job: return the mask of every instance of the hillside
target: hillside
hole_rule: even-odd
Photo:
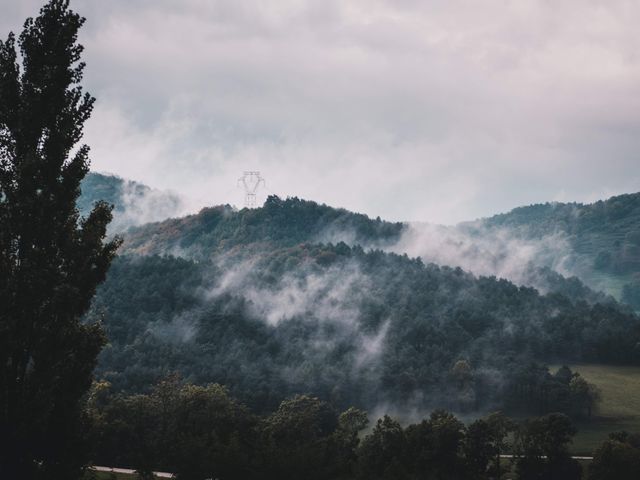
[[[498,215],[464,226],[478,235],[484,235],[487,230],[506,229],[521,239],[541,239],[561,234],[569,243],[569,251],[558,252],[558,255],[567,255],[563,266],[594,288],[604,290],[622,300],[633,305],[636,309],[640,309],[640,193],[617,196],[590,204],[568,203],[550,203],[517,208],[508,213]]]
[[[496,276],[546,292],[584,288],[578,284],[584,283],[596,291],[602,291],[640,310],[640,194],[622,195],[588,205],[552,203],[519,207],[507,213],[451,227],[422,224],[389,223],[343,210],[293,199],[282,200],[271,197],[264,207],[240,214],[228,205],[206,208],[197,214],[179,218],[186,209],[183,201],[177,196],[113,176],[91,173],[83,182],[79,208],[84,215],[96,200],[103,199],[115,205],[112,233],[122,232],[133,226],[141,227],[127,234],[125,251],[138,254],[175,254],[203,258],[240,245],[260,249],[259,242],[265,242],[280,246],[293,246],[300,242],[335,243],[342,241],[351,246],[362,245],[422,258],[425,262],[460,267],[477,275]],[[278,215],[278,209],[286,209],[286,216]],[[558,280],[558,273],[566,278]]]
[[[95,299],[90,316],[102,318],[111,342],[101,355],[97,373],[119,391],[140,392],[174,370],[195,383],[217,382],[228,385],[234,395],[256,409],[274,408],[281,399],[296,393],[312,393],[340,405],[420,411],[437,405],[463,412],[499,408],[546,410],[556,404],[545,393],[552,379],[540,365],[550,362],[640,363],[640,319],[612,298],[589,289],[580,280],[559,275],[550,264],[540,260],[540,241],[554,224],[548,206],[536,216],[518,213],[519,220],[486,220],[486,225],[466,224],[455,228],[439,227],[419,231],[412,225],[390,222],[296,198],[282,199],[271,195],[262,208],[237,210],[227,205],[202,209],[196,214],[133,226],[126,231],[120,255]],[[83,206],[100,197],[115,202],[122,218],[131,218],[127,211],[142,211],[151,189],[112,177],[92,176],[83,187]],[[538,288],[519,287],[505,278]],[[531,217],[531,232],[521,227]],[[412,245],[420,247],[418,256],[411,249]],[[454,266],[468,267],[474,274]],[[161,218],[162,209],[152,212]],[[583,227],[576,235],[586,235]]]
[[[122,252],[137,254],[159,254],[180,252],[181,256],[200,260],[233,249],[250,247],[258,252],[266,249],[292,247],[304,243],[334,243],[344,242],[350,245],[383,246],[391,244],[398,240],[404,229],[404,224],[370,219],[367,216],[295,198],[282,199],[270,195],[262,208],[237,210],[227,205],[203,209],[197,214],[142,226],[131,230],[126,237]]]
[[[127,232],[122,252],[94,301],[93,315],[103,315],[111,343],[102,354],[97,373],[124,391],[139,391],[174,370],[195,383],[218,382],[229,386],[233,394],[255,408],[272,409],[281,399],[295,393],[312,393],[342,406],[353,404],[371,409],[383,406],[419,410],[439,405],[465,412],[508,405],[514,408],[551,408],[553,401],[532,394],[520,395],[523,381],[544,392],[545,373],[531,362],[597,361],[607,363],[634,363],[640,361],[640,320],[611,298],[599,297],[575,280],[569,281],[555,274],[558,292],[546,294],[493,277],[477,277],[458,268],[425,264],[419,259],[359,246],[383,246],[396,243],[406,227],[308,201],[270,197],[262,208],[237,211],[229,207],[210,208],[187,217],[142,226]]]

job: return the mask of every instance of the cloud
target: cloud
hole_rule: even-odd
[[[398,253],[405,253],[413,257],[421,257],[422,261],[455,267],[459,267],[476,275],[491,276],[507,279],[519,285],[533,286],[544,292],[547,290],[547,282],[534,272],[535,268],[548,267],[565,276],[575,275],[576,258],[566,234],[559,232],[539,238],[530,238],[526,236],[519,236],[517,231],[505,228],[486,228],[478,222],[471,224],[463,224],[453,227],[419,223],[410,224],[398,242],[388,249]]]
[[[118,207],[114,212],[114,219],[109,225],[109,230],[113,233],[120,233],[132,226],[137,226],[152,222],[156,222],[185,215],[191,210],[184,198],[170,192],[150,188],[134,182],[124,180],[119,191]]]
[[[241,203],[242,194],[234,185],[243,170],[261,170],[271,193],[296,195],[390,219],[452,223],[531,203],[560,197],[581,201],[608,194],[639,189],[640,175],[636,167],[640,143],[640,35],[633,19],[640,17],[640,5],[626,0],[602,1],[563,0],[559,2],[490,0],[480,3],[469,0],[320,2],[295,0],[278,2],[185,0],[178,4],[168,1],[83,0],[72,5],[89,19],[80,39],[86,45],[86,87],[99,98],[86,132],[95,168],[196,197],[200,204]],[[3,29],[16,28],[27,14],[36,12],[40,2],[0,0]]]
[[[358,265],[354,263],[344,266],[315,270],[306,264],[286,273],[271,284],[263,282],[264,272],[259,265],[257,259],[251,259],[238,263],[233,260],[226,262],[222,259],[219,263],[224,273],[215,283],[207,296],[213,298],[226,294],[231,294],[243,297],[247,302],[250,313],[275,327],[281,322],[297,318],[315,318],[323,322],[337,323],[352,326],[357,325],[360,316],[359,305],[368,287],[368,279],[360,271]]]
[[[286,272],[280,277],[269,280],[270,274],[264,271],[256,258],[242,261],[221,258],[215,270],[216,277],[209,289],[203,293],[207,302],[227,296],[243,300],[248,314],[276,328],[289,321],[304,322],[313,326],[313,337],[308,343],[312,348],[306,355],[318,361],[317,355],[330,355],[347,341],[355,350],[351,367],[358,371],[375,368],[383,350],[390,323],[385,321],[375,328],[363,326],[361,322],[361,308],[364,302],[375,302],[370,293],[372,280],[362,273],[357,263],[351,261],[345,265],[318,268],[304,263]]]
[[[190,313],[186,313],[175,317],[168,322],[159,321],[149,322],[147,326],[147,332],[159,340],[171,344],[187,343],[194,339],[197,334],[197,323],[196,319],[192,318]]]

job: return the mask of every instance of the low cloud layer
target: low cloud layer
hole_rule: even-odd
[[[541,288],[531,270],[537,267],[548,267],[565,276],[575,275],[573,268],[574,254],[566,234],[560,233],[553,234],[540,238],[523,238],[516,235],[513,230],[502,228],[484,228],[480,226],[460,225],[452,227],[420,223],[409,224],[400,240],[389,249],[397,253],[405,253],[413,257],[421,257],[423,261],[455,267],[459,267],[476,275],[491,276],[507,279],[519,285],[527,285]]]
[[[363,302],[375,302],[370,293],[371,279],[362,273],[356,262],[324,269],[303,264],[285,273],[282,277],[268,281],[257,260],[251,259],[242,262],[219,260],[218,275],[212,282],[212,287],[203,294],[208,302],[225,296],[243,300],[248,314],[275,327],[284,322],[293,321],[316,323],[315,336],[310,342],[313,351],[308,353],[314,356],[335,354],[336,350],[344,346],[342,342],[348,340],[349,344],[356,346],[354,369],[370,368],[375,365],[383,349],[389,323],[385,322],[373,329],[364,327],[361,323],[361,310]]]
[[[187,202],[179,196],[170,192],[146,187],[131,181],[124,181],[120,187],[118,207],[114,213],[114,218],[110,228],[112,232],[122,232],[132,226],[136,226],[151,222],[156,222],[183,215],[191,210]]]
[[[628,1],[470,1],[286,1],[277,3],[197,0],[173,1],[75,0],[71,6],[89,18],[81,36],[87,63],[86,88],[99,98],[85,138],[92,147],[93,167],[193,197],[198,205],[243,202],[235,182],[244,170],[261,170],[268,183],[262,194],[296,195],[390,219],[454,223],[535,202],[551,200],[587,201],[639,188],[640,114],[640,34],[635,21],[640,15],[640,3]],[[36,14],[41,1],[0,0],[0,32],[19,29],[24,17]]]

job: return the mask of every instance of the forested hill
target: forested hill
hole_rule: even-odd
[[[392,223],[370,218],[365,215],[294,198],[281,199],[276,196],[269,196],[262,208],[237,210],[227,205],[202,209],[198,214],[142,226],[128,231],[122,252],[140,254],[154,254],[175,253],[191,258],[202,259],[238,247],[246,248],[250,246],[255,250],[290,247],[303,243],[335,243],[344,242],[348,244],[380,247],[397,242],[405,226],[401,223]]]
[[[113,233],[121,232],[132,226],[139,225],[149,222],[163,220],[167,218],[179,215],[185,210],[182,199],[173,193],[156,190],[137,182],[110,175],[91,172],[81,181],[81,195],[78,200],[77,205],[81,215],[86,216],[91,210],[95,202],[102,200],[114,206],[114,219],[109,229]]]
[[[566,267],[594,288],[603,289],[640,309],[640,193],[617,196],[590,204],[570,203],[548,203],[517,208],[509,212],[465,225],[480,236],[492,229],[507,229],[520,238],[539,239],[556,234],[564,235],[569,243],[571,251],[559,253],[570,256]]]
[[[309,393],[347,407],[418,409],[439,406],[464,411],[503,408],[545,411],[564,408],[563,398],[541,363],[592,361],[629,364],[640,363],[640,320],[628,308],[585,287],[578,279],[567,279],[546,268],[528,267],[527,272],[544,278],[547,294],[490,276],[481,277],[457,268],[430,264],[402,253],[389,253],[406,239],[410,225],[389,222],[295,198],[281,199],[272,195],[261,208],[238,210],[229,206],[208,207],[193,215],[170,219],[162,209],[150,208],[160,221],[141,225],[142,213],[135,217],[139,225],[125,230],[122,251],[95,297],[90,316],[102,319],[110,341],[100,357],[97,375],[112,382],[114,389],[132,392],[143,391],[169,373],[178,372],[186,379],[197,383],[216,382],[227,385],[235,395],[257,409],[272,409],[284,398],[297,393]],[[116,214],[127,220],[134,211],[145,213],[153,198],[167,199],[164,194],[117,178],[93,175],[84,183],[81,209],[100,197],[116,203]],[[468,234],[472,247],[481,229],[475,224],[476,233]],[[438,251],[426,241],[426,253]],[[502,244],[490,241],[494,250],[502,250]]]
[[[575,203],[549,203],[516,208],[510,212],[452,227],[420,226],[388,222],[294,198],[285,200],[271,196],[262,208],[238,211],[228,205],[206,208],[197,214],[181,217],[186,208],[178,196],[113,176],[91,173],[84,180],[78,206],[85,215],[94,201],[102,199],[115,205],[112,233],[122,232],[133,226],[140,227],[127,233],[123,252],[142,254],[173,254],[199,259],[234,249],[263,250],[266,245],[273,247],[293,246],[299,243],[336,243],[343,241],[349,245],[363,245],[421,257],[426,262],[461,267],[478,275],[496,275],[545,292],[579,286],[572,280],[573,286],[556,276],[555,271],[568,278],[574,276],[595,291],[602,291],[640,310],[640,194],[622,195],[587,205]]]
[[[492,277],[477,277],[458,268],[439,266],[375,248],[397,243],[407,227],[294,198],[284,200],[273,196],[261,208],[236,210],[228,206],[207,208],[195,215],[144,225],[127,231],[121,257],[115,262],[92,307],[92,315],[104,320],[110,343],[101,356],[97,372],[118,390],[142,391],[170,372],[179,371],[186,379],[199,383],[220,382],[253,408],[268,409],[294,393],[310,393],[344,406],[416,409],[439,406],[468,411],[502,407],[546,410],[561,408],[547,395],[549,375],[538,363],[589,361],[635,364],[640,361],[640,319],[610,298],[596,296],[575,279],[571,282],[557,276],[553,293],[545,294]]]

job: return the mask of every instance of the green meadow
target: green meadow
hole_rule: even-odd
[[[582,422],[577,425],[578,431],[573,444],[573,451],[577,454],[589,454],[607,438],[609,433],[622,430],[634,432],[640,432],[640,367],[603,365],[597,364],[568,365],[573,371],[577,371],[587,380],[600,388],[602,395],[602,400],[591,421]]]

